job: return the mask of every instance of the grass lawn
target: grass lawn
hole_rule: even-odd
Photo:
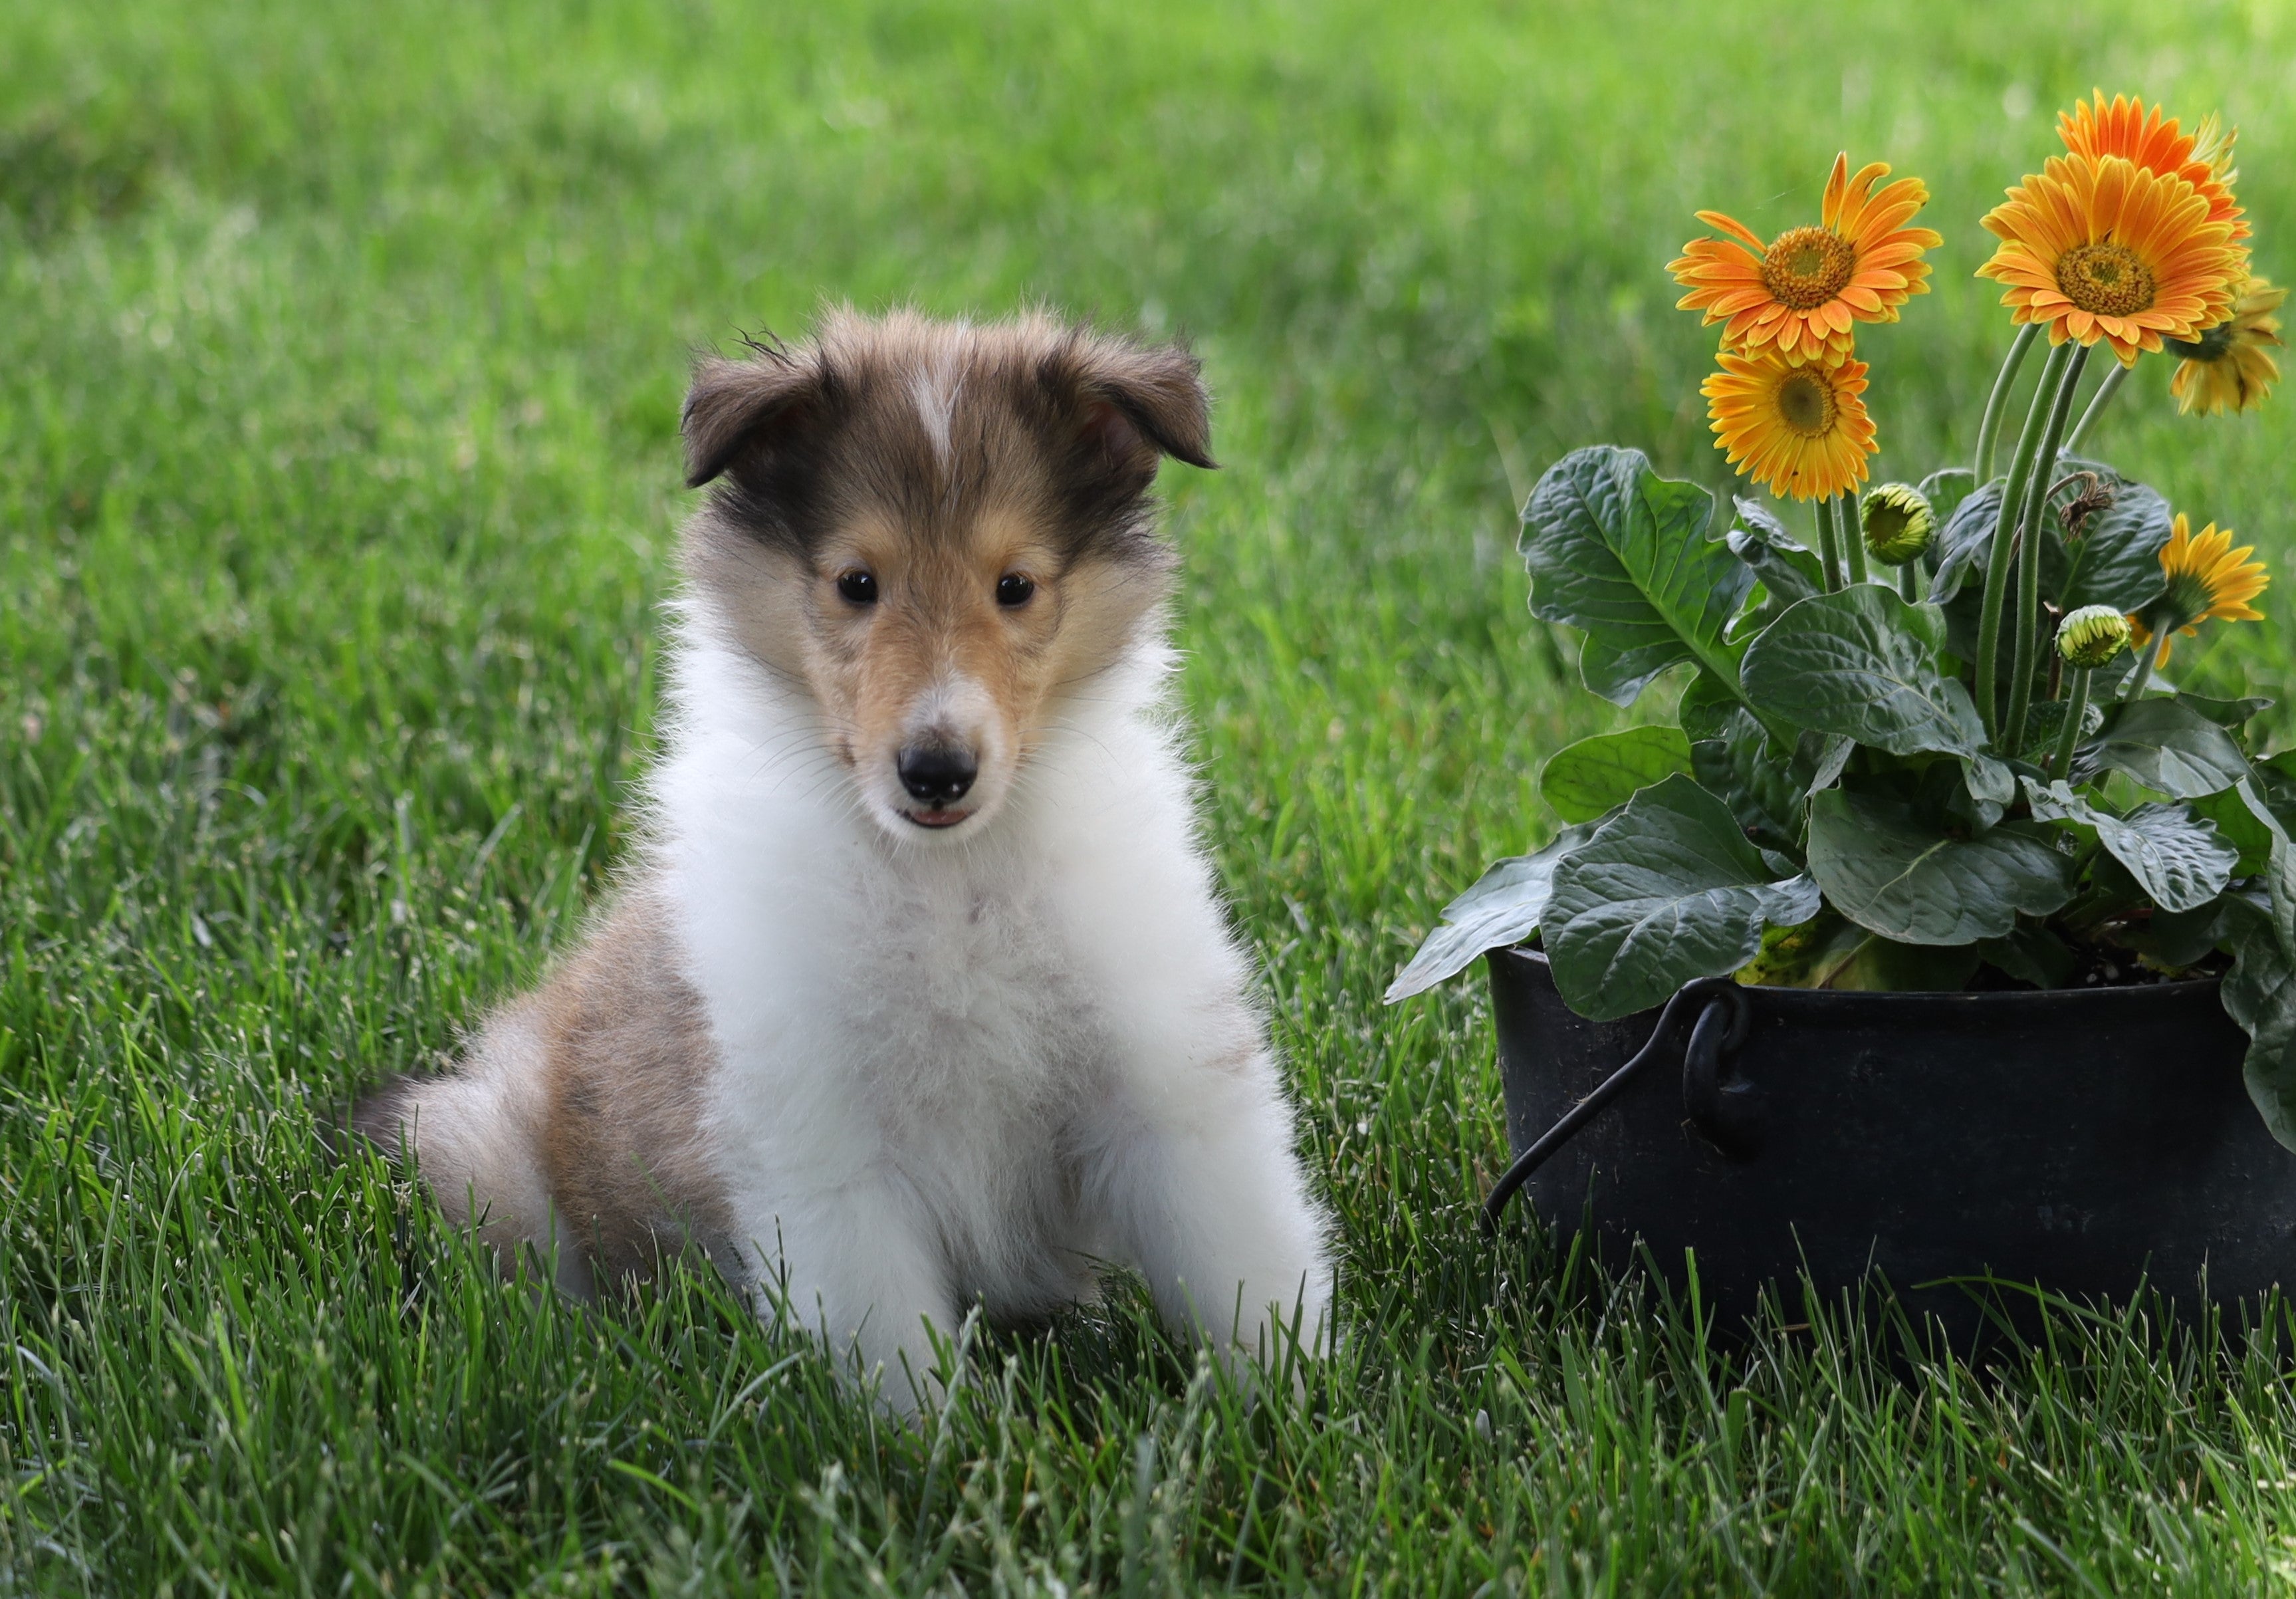
[[[2136,1320],[2079,1324],[1996,1375],[1890,1365],[1886,1327],[1824,1318],[1726,1350],[1648,1298],[1476,1234],[1472,1205],[1505,1154],[1485,1004],[1469,981],[1390,1012],[1377,995],[1448,894],[1551,828],[1531,785],[1543,754],[1613,719],[1525,609],[1512,506],[1564,448],[1613,439],[1714,483],[1697,384],[1711,348],[1662,271],[1703,205],[1774,228],[1810,217],[1836,148],[1928,177],[1938,291],[1865,340],[1890,477],[1964,455],[2007,328],[1976,267],[1981,212],[2051,147],[2053,109],[2100,82],[2234,117],[2263,271],[2296,277],[2296,12],[2261,0],[2149,5],[1662,4],[1122,5],[1094,0],[883,4],[0,2],[0,1593],[896,1592],[2251,1593],[2296,1581],[2296,1399],[2283,1363]],[[316,1116],[384,1072],[440,1062],[483,1005],[544,965],[627,847],[622,797],[646,758],[678,489],[675,426],[688,355],[844,299],[992,314],[1036,299],[1195,340],[1217,392],[1218,474],[1168,472],[1207,826],[1297,1086],[1303,1144],[1342,1221],[1348,1346],[1296,1403],[1245,1407],[1152,1330],[1130,1292],[1039,1338],[972,1338],[961,1400],[922,1435],[890,1429],[699,1275],[594,1314],[500,1283],[375,1165],[324,1159]],[[2103,428],[2105,449],[2288,569],[2296,445],[2286,402],[2241,421],[2178,422],[2152,362]],[[2250,626],[2178,653],[2200,683],[2296,697],[2285,632]]]

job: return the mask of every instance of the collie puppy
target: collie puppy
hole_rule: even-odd
[[[489,1016],[451,1075],[393,1083],[355,1111],[359,1130],[414,1160],[445,1213],[503,1251],[533,1248],[562,1288],[581,1295],[645,1275],[667,1250],[702,1249],[773,1317],[816,1332],[908,1411],[944,1338],[974,1306],[999,1323],[1033,1323],[1091,1293],[1100,1262],[1136,1267],[1168,1325],[1231,1359],[1315,1352],[1331,1334],[1327,1226],[1301,1171],[1277,1069],[1192,822],[1191,784],[1165,696],[1175,661],[1163,636],[1174,558],[1156,535],[1152,485],[1162,455],[1210,468],[1207,396],[1193,358],[1037,316],[989,326],[835,313],[804,343],[701,365],[683,413],[689,485],[715,487],[685,527],[664,747],[644,785],[646,838],[611,904],[541,987]]]

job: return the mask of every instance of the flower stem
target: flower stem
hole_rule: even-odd
[[[2076,347],[2068,343],[2052,348],[2032,399],[2001,500],[1988,558],[1975,669],[1976,701],[1988,737],[1998,732],[1997,659],[2011,555],[2019,516],[2054,394]]]
[[[2144,648],[2137,669],[2132,675],[2121,696],[2123,701],[2135,701],[2142,696],[2161,657],[2165,655],[2168,647],[2169,629],[2164,627]]]
[[[1990,480],[1992,462],[2000,426],[2017,376],[2040,331],[2040,324],[2026,324],[2018,332],[1997,374],[1982,418],[1974,461],[1975,484],[1980,487]]]
[[[2090,350],[2088,346],[2077,346],[2058,383],[2034,471],[2030,474],[2019,550],[2019,606],[2007,719],[2007,744],[2012,750],[2020,745],[2025,731],[2039,647],[2042,523],[2048,499],[2048,490],[2076,393]]]
[[[1921,598],[1921,562],[1917,560],[1898,568],[1898,585],[1900,594],[1908,603],[1918,603]]]
[[[1848,577],[1850,583],[1862,584],[1868,580],[1869,571],[1861,521],[1857,510],[1857,496],[1853,489],[1835,498],[1833,503],[1833,511],[1838,533],[1845,554]]]
[[[2070,698],[2062,702],[2067,714],[2054,750],[2044,772],[2052,778],[2069,775],[2072,755],[2079,736],[2090,700],[2092,671],[2087,668],[2075,668]]]
[[[2091,429],[2126,381],[2134,366],[2117,363],[2102,381],[2079,422],[2067,437],[2062,447],[2066,453],[2076,453]]]
[[[1841,555],[1828,509],[1828,501],[1823,498],[1811,501],[1813,514],[1821,556],[1825,589],[1829,592],[1838,592],[1844,586]]]

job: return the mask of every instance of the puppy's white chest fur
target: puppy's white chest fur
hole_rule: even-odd
[[[788,747],[806,725],[802,705],[781,701],[756,668],[695,631],[682,654],[675,750],[654,782],[663,887],[720,1055],[701,1128],[748,1256],[767,1285],[783,1273],[793,1300],[805,1287],[793,1254],[831,1269],[839,1256],[898,1245],[930,1287],[935,1321],[978,1300],[1000,1317],[1036,1317],[1088,1292],[1094,1260],[1119,1257],[1137,1201],[1111,1179],[1166,1126],[1216,1128],[1225,1103],[1282,1121],[1259,1031],[1190,831],[1185,775],[1154,711],[1162,651],[1112,672],[1099,703],[1033,754],[1030,783],[965,849],[902,848],[846,802],[818,757],[758,765],[756,750]],[[1290,1177],[1288,1151],[1259,1151],[1292,1193],[1280,1209],[1311,1247],[1316,1226]],[[1242,1192],[1265,1187],[1262,1173],[1206,1174]],[[869,1226],[845,1225],[839,1213],[855,1203]],[[808,1321],[825,1306],[791,1304]]]

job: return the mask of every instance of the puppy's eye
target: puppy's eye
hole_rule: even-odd
[[[877,581],[873,574],[865,570],[854,569],[844,572],[836,579],[839,591],[847,601],[857,606],[873,605],[879,596]]]
[[[1036,586],[1031,578],[1021,573],[1007,573],[1000,578],[996,587],[996,597],[1000,605],[1009,608],[1016,608],[1026,603],[1035,593]]]

